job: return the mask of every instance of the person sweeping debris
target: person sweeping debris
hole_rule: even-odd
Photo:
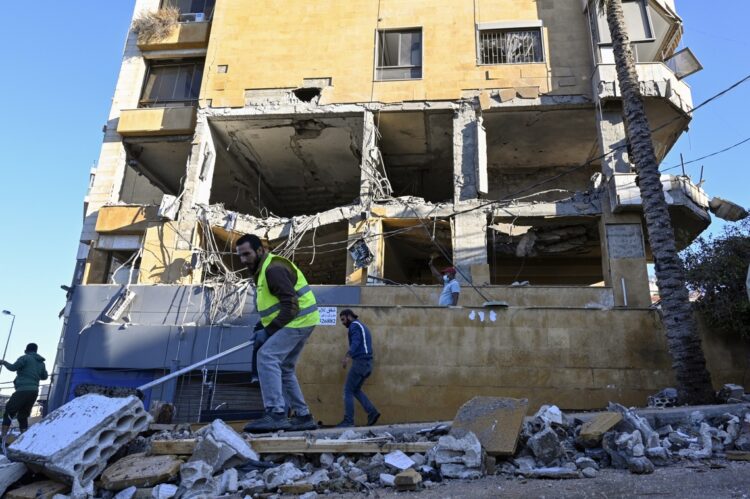
[[[296,363],[307,341],[320,319],[315,297],[304,275],[294,263],[267,250],[259,237],[248,233],[239,238],[236,245],[236,251],[241,261],[253,273],[256,286],[256,299],[257,309],[267,338],[257,352],[258,374],[265,411],[265,415],[260,419],[250,423],[243,428],[247,432],[266,432],[282,430],[308,430],[318,428],[305,401],[295,373]],[[294,414],[291,419],[287,417],[287,401]]]
[[[19,357],[15,363],[9,363],[3,359],[0,363],[9,370],[18,373],[14,381],[15,390],[6,405],[2,425],[2,440],[4,444],[13,418],[17,418],[22,433],[28,429],[28,419],[38,396],[39,382],[48,378],[48,374],[45,365],[45,359],[37,353],[38,347],[36,343],[28,343],[23,356]]]
[[[348,336],[349,348],[346,355],[342,361],[342,365],[345,369],[350,359],[352,364],[347,377],[344,389],[344,397],[345,415],[338,427],[350,427],[354,425],[354,397],[358,400],[367,414],[367,426],[375,425],[381,415],[362,390],[365,380],[371,375],[373,367],[373,354],[371,334],[367,327],[359,320],[357,315],[350,309],[343,309],[339,316],[343,326],[348,329]]]

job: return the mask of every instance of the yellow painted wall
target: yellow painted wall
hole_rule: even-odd
[[[139,275],[139,284],[190,284],[194,282],[200,282],[200,273],[192,272],[185,266],[191,262],[192,251],[177,249],[179,234],[174,222],[167,222],[162,224],[155,224],[147,229],[144,242]]]
[[[494,323],[485,309],[485,320],[480,322],[477,309],[412,308],[359,306],[353,308],[372,331],[375,356],[374,372],[363,388],[382,414],[382,423],[452,419],[460,405],[476,395],[530,398],[530,411],[548,402],[566,409],[602,409],[611,400],[628,405],[645,406],[648,396],[674,383],[665,337],[656,310],[525,309],[513,308],[498,312]],[[317,326],[302,355],[296,370],[306,398],[316,418],[330,424],[338,422],[343,414],[342,389],[347,372],[339,364],[346,351],[346,331],[341,325],[334,327]],[[748,385],[748,345],[736,339],[704,333],[704,348],[715,387],[730,382]],[[363,422],[362,409],[356,407],[358,422]]]
[[[590,93],[588,82],[591,56],[586,44],[588,33],[580,2],[576,0],[555,1],[554,14],[535,0],[410,0],[406,2],[398,0],[322,0],[315,2],[296,0],[281,2],[270,0],[227,0],[217,3],[209,45],[202,92],[202,99],[211,99],[213,107],[243,107],[244,93],[248,89],[293,88],[301,86],[304,78],[332,77],[333,87],[324,91],[323,98],[326,103],[459,99],[464,90],[518,87],[537,87],[543,93],[557,90],[552,75],[567,78],[567,90],[558,93]],[[476,60],[475,21],[481,23],[541,19],[552,27],[544,30],[545,37],[560,39],[560,50],[546,46],[547,63],[478,66]],[[404,28],[423,27],[423,80],[374,82],[375,29]],[[228,65],[227,73],[217,73],[218,65]],[[551,60],[558,68],[548,66]]]
[[[191,106],[183,107],[169,107],[122,110],[119,120],[117,130],[120,135],[127,136],[150,136],[184,134],[191,134],[195,131],[196,119],[196,108]]]

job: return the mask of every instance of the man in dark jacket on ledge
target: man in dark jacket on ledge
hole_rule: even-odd
[[[358,400],[367,414],[367,426],[373,426],[381,415],[362,390],[365,380],[371,375],[373,367],[373,355],[371,334],[365,325],[360,322],[357,315],[351,309],[344,309],[339,314],[342,324],[348,328],[348,335],[349,349],[342,362],[342,367],[346,367],[350,358],[352,365],[347,376],[344,392],[344,399],[345,413],[344,418],[338,426],[343,427],[350,427],[354,425],[354,397]]]
[[[29,343],[26,348],[25,354],[12,364],[4,360],[0,361],[2,365],[11,371],[18,373],[14,381],[15,390],[5,407],[2,425],[2,435],[3,441],[9,430],[12,418],[17,418],[19,423],[20,431],[24,433],[28,428],[28,418],[38,395],[39,381],[48,379],[48,374],[44,363],[45,359],[37,353],[38,346],[34,343]]]

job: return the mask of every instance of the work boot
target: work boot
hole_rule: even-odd
[[[377,411],[371,414],[368,414],[367,422],[367,426],[374,426],[377,422],[379,418],[382,415]]]
[[[266,411],[265,415],[260,419],[250,422],[244,427],[243,431],[250,433],[263,433],[284,430],[290,430],[292,426],[291,423],[284,413],[275,413],[270,411]]]
[[[291,427],[290,431],[303,431],[314,430],[318,428],[318,427],[312,415],[308,413],[307,415],[301,416],[296,415],[290,418]]]

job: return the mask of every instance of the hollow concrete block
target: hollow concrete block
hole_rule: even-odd
[[[74,489],[87,488],[104,469],[111,456],[148,427],[152,417],[144,410],[142,403],[137,397],[111,398],[97,394],[89,394],[76,398],[59,408],[31,427],[8,448],[8,456],[15,461],[20,461],[52,478],[72,484]]]

